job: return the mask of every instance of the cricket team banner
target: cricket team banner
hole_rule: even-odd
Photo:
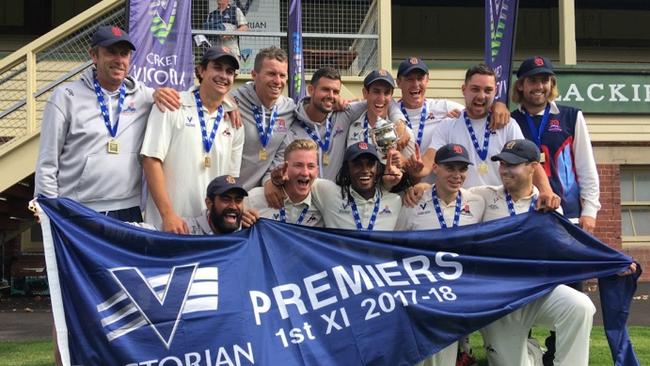
[[[484,57],[485,63],[492,67],[495,72],[497,89],[495,101],[500,101],[508,105],[508,94],[511,77],[512,56],[514,52],[515,40],[516,21],[518,9],[518,0],[485,0],[485,53]]]
[[[289,95],[296,103],[305,96],[304,81],[303,56],[302,27],[301,4],[301,0],[291,0],[289,4],[288,32],[289,60]]]
[[[65,364],[84,365],[208,366],[227,365],[408,365],[416,363],[465,335],[548,293],[559,284],[599,277],[606,331],[616,365],[638,365],[624,325],[638,276],[615,276],[630,265],[631,258],[606,246],[556,214],[529,213],[484,224],[446,230],[411,232],[371,232],[317,229],[261,220],[253,228],[223,236],[181,236],[138,228],[98,214],[68,199],[38,199],[58,343]]]
[[[192,51],[191,12],[191,0],[129,0],[128,4],[129,18],[129,35],[136,48],[133,54],[130,75],[152,88],[169,87],[179,90],[188,90],[193,84],[193,71],[194,63]]]

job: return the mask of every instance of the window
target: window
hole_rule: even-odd
[[[621,210],[622,238],[624,242],[641,242],[650,244],[650,167],[645,166],[643,167],[622,167],[621,172]]]

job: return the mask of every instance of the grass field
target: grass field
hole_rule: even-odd
[[[52,350],[52,345],[51,341],[22,341],[20,342],[0,342],[0,362],[6,366],[46,366],[53,365]],[[592,330],[589,366],[612,366],[612,361],[608,345],[604,335],[603,326],[597,326]],[[650,327],[630,327],[629,332],[641,365],[650,365]],[[471,342],[475,355],[479,360],[479,366],[486,366],[485,353],[482,347],[482,339],[478,333],[474,333],[471,338]],[[542,329],[537,329],[532,333],[542,343],[548,332]]]

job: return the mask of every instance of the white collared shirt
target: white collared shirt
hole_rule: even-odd
[[[295,203],[290,200],[288,196],[284,199],[284,204],[286,219],[286,223],[296,224],[303,210],[307,207],[307,211],[300,225],[315,227],[323,227],[323,222],[321,212],[312,204],[311,191],[305,199],[299,202]],[[247,197],[245,197],[245,207],[254,209],[258,211],[260,217],[271,219],[276,221],[280,221],[280,210],[268,206],[264,193],[264,187],[256,187],[249,191]]]
[[[480,186],[471,188],[469,191],[480,196],[485,200],[485,210],[483,216],[482,222],[490,221],[502,218],[509,217],[510,213],[505,196],[505,190],[503,185],[497,186]],[[528,212],[531,210],[531,203],[539,194],[538,188],[532,185],[532,193],[513,202],[513,206],[516,214],[520,214]],[[561,211],[561,207],[557,210]]]
[[[396,230],[427,230],[442,229],[434,207],[432,195],[432,190],[428,189],[415,207],[404,207],[401,212],[396,226]],[[459,220],[459,226],[463,226],[481,222],[485,208],[485,204],[482,197],[465,189],[461,188],[461,208]],[[456,198],[447,204],[439,198],[439,202],[447,228],[452,228],[455,214],[456,204]]]

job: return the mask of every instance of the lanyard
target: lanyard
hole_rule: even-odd
[[[308,210],[309,206],[306,206],[301,212],[295,224],[299,225],[302,224]],[[279,211],[280,219],[281,222],[286,223],[286,211],[284,206],[282,206]]]
[[[95,92],[105,124],[110,134],[113,139],[116,135],[118,130],[119,118],[124,103],[126,91],[126,87],[123,81],[120,87],[119,93],[117,117],[113,125],[110,120],[110,115],[106,104],[104,98],[104,94],[98,81],[95,74],[97,73],[93,72],[93,81]]]
[[[380,196],[378,191],[375,196],[375,202],[373,211],[368,224],[368,228],[364,229],[362,224],[359,212],[354,199],[352,196],[350,196],[351,206],[353,216],[356,224],[357,230],[363,230],[372,231],[378,214],[380,203]]]
[[[368,143],[369,139],[369,122],[367,114],[367,111],[366,114],[364,116],[363,131],[364,129],[364,142],[367,143]]]
[[[196,102],[197,111],[201,128],[202,140],[205,153],[209,153],[214,142],[217,130],[222,119],[223,115],[223,107],[221,104],[218,108],[218,111],[209,137],[208,138],[204,113],[203,112],[203,107],[202,103],[198,89],[194,89],[194,94]]]
[[[524,110],[528,125],[532,136],[534,141],[539,148],[541,145],[541,139],[545,129],[548,123],[550,114],[550,103],[545,108],[543,116],[540,124],[538,129],[535,128],[534,120],[532,116],[528,112]]]
[[[426,99],[421,109],[419,125],[419,128],[416,141],[418,145],[421,145],[424,127],[425,122],[428,114],[426,103]],[[400,104],[400,108],[402,112],[406,119],[407,124],[409,128],[413,129],[410,119],[402,101]]]
[[[432,188],[432,199],[435,211],[439,222],[442,229],[446,229],[447,225],[437,196],[437,191],[435,185]],[[456,197],[455,209],[452,227],[458,227],[460,218],[461,206],[461,193],[459,190]]]
[[[273,133],[273,128],[278,117],[277,106],[274,106],[271,112],[269,124],[266,130],[264,128],[264,123],[265,115],[263,105],[261,108],[253,104],[253,113],[258,132],[262,146],[266,147],[270,141]]]
[[[516,212],[514,207],[514,203],[511,196],[510,195],[507,190],[504,189],[505,194],[505,198],[510,216],[515,216]],[[529,212],[534,211],[535,211],[535,208],[537,200],[537,196],[535,196],[531,201],[529,209]]]
[[[485,161],[487,157],[488,153],[489,140],[491,132],[489,127],[490,119],[490,115],[487,116],[484,137],[483,146],[482,150],[480,147],[476,136],[473,128],[466,111],[462,114],[464,115],[465,123],[469,132],[473,144],[480,159],[480,160]]]
[[[325,134],[324,139],[321,139],[319,135],[315,131],[315,130],[308,126],[304,121],[300,121],[303,128],[309,135],[312,139],[314,141],[318,144],[323,152],[328,152],[330,143],[332,127],[331,116],[326,120],[326,130]]]

